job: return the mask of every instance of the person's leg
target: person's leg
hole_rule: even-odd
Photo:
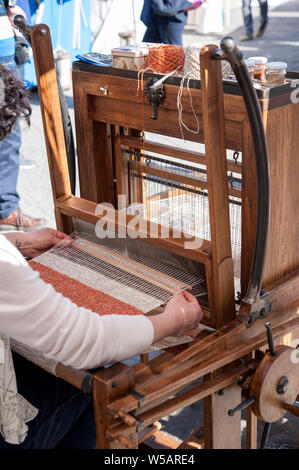
[[[0,143],[0,219],[5,219],[19,207],[19,196],[16,189],[19,171],[19,151],[21,143],[21,134],[19,122],[8,137]]]
[[[19,206],[19,195],[17,191],[17,186],[20,164],[21,130],[19,121],[8,137],[0,142],[0,231],[4,231],[20,229],[25,230],[33,230],[42,227],[45,223],[45,219],[35,218],[21,213]],[[24,78],[24,66],[15,66],[12,71],[22,82]]]
[[[184,24],[183,23],[175,22],[165,22],[159,26],[159,30],[161,38],[163,43],[167,44],[182,45],[182,37],[184,28]]]
[[[260,10],[261,21],[261,25],[267,24],[268,20],[268,0],[259,0]]]
[[[145,33],[143,38],[143,42],[154,43],[161,43],[161,37],[158,28],[153,26],[149,26],[151,27],[148,27]]]
[[[248,38],[253,37],[253,22],[251,8],[251,0],[242,0],[242,11],[244,23],[246,31],[246,36],[247,34]]]
[[[268,21],[268,1],[266,0],[259,0],[260,10],[260,25],[256,33],[256,37],[260,37],[265,31]]]
[[[27,424],[29,429],[28,434],[24,442],[19,445],[13,445],[6,443],[0,436],[0,449],[53,449],[57,447],[76,448],[84,449],[95,448],[95,428],[92,405],[92,398],[84,394],[69,384],[58,378],[53,376],[15,353],[14,356],[14,362],[17,380],[18,390],[27,400],[39,410],[36,418]]]

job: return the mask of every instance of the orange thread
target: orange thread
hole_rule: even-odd
[[[146,59],[143,67],[143,71],[150,70],[156,73],[165,74],[175,71],[179,74],[182,74],[184,65],[185,57],[184,49],[180,46],[174,45],[159,45],[159,46],[150,48],[149,53]]]
[[[138,94],[141,89],[142,126],[143,144],[141,151],[145,156],[145,141],[144,136],[145,122],[144,105],[145,107],[144,84],[144,74],[145,72],[161,74],[168,74],[174,72],[178,75],[182,75],[185,61],[185,54],[183,49],[181,46],[173,45],[162,45],[164,44],[158,46],[149,48],[149,53],[145,61],[143,66],[138,75]]]
[[[145,127],[145,113],[144,109],[145,105],[144,82],[144,73],[148,72],[153,73],[166,75],[171,73],[177,75],[182,75],[185,61],[185,54],[183,49],[181,46],[173,45],[165,45],[163,44],[158,46],[149,48],[149,53],[141,69],[138,74],[138,86],[137,95],[141,90],[141,94],[142,130],[142,141],[143,145],[140,153],[144,156],[141,157],[141,163],[145,163],[146,159],[145,139],[144,135]],[[144,180],[142,171],[140,168],[139,177],[140,175],[141,186],[146,187],[146,180]]]

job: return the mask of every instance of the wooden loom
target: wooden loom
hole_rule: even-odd
[[[55,373],[79,388],[93,394],[98,448],[135,448],[157,429],[154,423],[162,417],[204,398],[204,448],[240,448],[240,414],[234,409],[243,396],[246,400],[238,409],[247,408],[247,448],[255,448],[257,444],[257,418],[266,422],[265,437],[271,423],[290,411],[299,414],[294,402],[299,391],[298,359],[291,361],[290,354],[296,355],[295,344],[274,347],[273,343],[293,334],[299,338],[299,256],[297,245],[299,223],[297,210],[299,163],[295,157],[299,142],[299,108],[290,101],[290,84],[256,91],[268,142],[268,156],[256,107],[257,102],[238,51],[230,40],[223,41],[221,51],[214,46],[203,47],[201,54],[201,81],[191,81],[190,90],[200,126],[199,134],[185,133],[186,140],[205,144],[205,154],[145,141],[139,130],[177,138],[181,137],[177,119],[176,99],[180,80],[170,77],[163,85],[165,98],[159,103],[158,119],[152,119],[152,104],[136,94],[138,77],[135,72],[97,67],[77,62],[73,66],[74,101],[81,199],[72,195],[67,159],[67,153],[49,31],[45,25],[36,25],[29,31],[34,53],[57,223],[58,228],[67,233],[73,232],[73,218],[94,224],[100,219],[98,203],[107,202],[117,204],[117,194],[126,194],[129,202],[144,202],[144,181],[148,176],[178,183],[180,193],[190,187],[208,192],[211,240],[204,240],[201,248],[185,250],[183,238],[140,238],[140,242],[165,249],[200,264],[205,273],[207,297],[204,307],[205,323],[216,328],[215,333],[199,335],[193,343],[178,350],[169,350],[149,361],[145,358],[134,367],[118,364],[93,374],[56,365]],[[230,232],[229,197],[242,200],[241,300],[238,312],[235,301],[233,263]],[[146,168],[145,152],[177,159],[183,163],[195,163],[206,169],[206,181],[192,177],[183,179],[180,171],[169,174],[168,168]],[[234,83],[222,83],[220,58],[229,60],[239,81],[249,108],[248,114],[238,86]],[[270,164],[271,215],[268,238],[267,233],[267,213],[269,209],[267,169],[268,160]],[[192,127],[193,117],[188,98],[183,97],[184,119]],[[242,179],[242,189],[228,188],[228,171]],[[226,148],[242,153],[242,163],[226,159]],[[113,213],[123,231],[133,216],[127,215],[125,220],[117,210]],[[180,392],[199,377],[203,377],[202,383]],[[139,175],[139,183],[132,188],[132,172]],[[269,352],[261,352],[269,341]],[[179,447],[188,448],[188,439]],[[129,155],[124,164],[123,153]]]

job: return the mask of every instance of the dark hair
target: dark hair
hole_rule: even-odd
[[[9,135],[16,123],[19,117],[24,118],[28,125],[30,125],[31,107],[28,93],[20,81],[15,76],[11,70],[0,64],[0,142]]]

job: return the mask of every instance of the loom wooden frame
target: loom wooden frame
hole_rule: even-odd
[[[191,89],[200,124],[199,136],[188,135],[189,139],[206,143],[206,157],[189,155],[190,158],[206,159],[208,177],[212,239],[199,249],[191,252],[187,255],[206,264],[212,294],[210,299],[217,329],[216,333],[200,335],[194,343],[178,352],[167,351],[148,362],[146,358],[134,367],[118,364],[93,374],[92,381],[98,448],[135,448],[152,432],[157,431],[156,420],[200,399],[205,399],[204,444],[206,448],[240,448],[240,416],[229,417],[227,411],[241,400],[241,390],[237,384],[240,376],[245,377],[252,367],[249,362],[241,365],[240,358],[250,356],[267,342],[263,321],[258,321],[250,328],[245,324],[251,307],[243,302],[237,317],[234,304],[232,263],[229,232],[227,170],[232,164],[226,162],[225,147],[243,152],[242,175],[242,294],[247,288],[254,245],[256,210],[256,182],[251,133],[242,97],[222,93],[221,65],[210,58],[210,50],[216,46],[208,46],[201,52],[202,89]],[[115,203],[115,178],[113,166],[113,155],[118,141],[125,145],[141,148],[137,130],[141,128],[140,106],[141,98],[136,95],[136,80],[99,73],[86,72],[74,67],[73,74],[75,112],[81,199],[71,194],[55,71],[49,29],[44,25],[37,25],[32,28],[31,34],[56,216],[58,228],[69,234],[73,228],[72,217],[95,224],[102,217],[96,214],[97,203],[102,201]],[[283,236],[272,215],[278,214],[286,221],[292,221],[299,227],[296,211],[296,188],[291,187],[286,201],[276,195],[274,190],[279,181],[278,170],[285,186],[299,174],[299,163],[294,162],[292,171],[283,164],[284,159],[291,162],[299,143],[299,129],[298,108],[283,95],[269,99],[260,99],[268,139],[271,168],[272,218],[264,281],[272,307],[269,317],[272,323],[274,337],[279,338],[296,330],[299,326],[297,310],[299,305],[299,256],[294,247],[295,228]],[[160,105],[158,121],[151,120],[151,104],[144,103],[144,130],[179,137],[177,122],[176,102],[177,86],[165,84],[166,100]],[[57,364],[56,374],[79,388],[90,374]],[[256,419],[249,408],[247,415],[247,447],[256,448]],[[157,244],[179,254],[184,253],[181,241],[170,238],[168,241],[148,239],[146,243]],[[170,398],[172,394],[181,390],[199,377],[204,377],[203,383]],[[183,97],[186,122],[191,124],[192,114],[187,100]],[[188,439],[180,447],[186,447]]]

